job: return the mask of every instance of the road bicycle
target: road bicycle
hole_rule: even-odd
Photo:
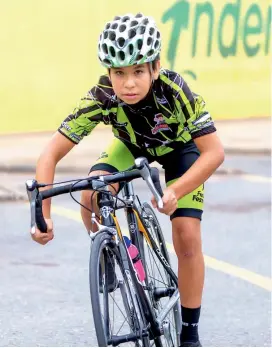
[[[147,160],[143,157],[138,157],[133,166],[124,171],[111,174],[90,177],[51,184],[45,184],[39,183],[35,180],[27,180],[26,186],[31,208],[31,230],[34,234],[36,225],[42,232],[46,232],[47,227],[42,212],[42,200],[51,197],[67,193],[72,196],[72,192],[86,190],[94,190],[93,194],[97,193],[97,201],[100,212],[99,221],[93,212],[91,221],[97,225],[97,232],[90,233],[91,243],[89,270],[89,281],[92,310],[98,346],[179,346],[181,323],[181,318],[177,277],[171,267],[168,253],[162,230],[151,206],[146,202],[142,203],[134,192],[132,180],[138,178],[143,178],[158,203],[158,207],[162,207],[162,191],[159,180],[159,173],[157,168],[150,168]],[[124,210],[128,226],[126,233],[120,226],[115,212],[120,209]],[[113,195],[108,188],[114,183],[120,183],[122,198],[118,195]],[[135,258],[131,253],[131,244],[138,254]],[[136,265],[141,267],[141,275]],[[49,185],[56,186],[45,189]]]

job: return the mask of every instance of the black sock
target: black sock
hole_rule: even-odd
[[[182,318],[181,342],[196,342],[199,340],[198,331],[198,324],[200,315],[200,311],[201,307],[192,309],[181,306]]]

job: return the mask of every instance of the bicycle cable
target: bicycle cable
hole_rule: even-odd
[[[73,196],[72,192],[72,188],[78,183],[86,179],[78,179],[71,187],[69,193],[72,199],[82,207],[86,209],[88,211],[92,213],[93,213],[93,198],[96,192],[101,192],[108,195],[109,196],[113,196],[112,192],[107,191],[103,190],[93,189],[93,193],[92,193],[90,202],[91,204],[90,209],[86,206],[80,202]],[[114,211],[116,210],[117,206],[117,200],[121,201],[124,205],[126,204],[124,200],[123,200],[117,196],[118,193],[114,186],[111,184],[106,184],[103,186],[110,186],[114,191],[116,195],[115,198],[116,198],[115,202]],[[98,218],[100,217],[95,214],[95,217]],[[103,183],[105,183],[101,180],[96,180],[99,181]]]

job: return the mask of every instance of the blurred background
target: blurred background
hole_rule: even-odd
[[[130,1],[124,0],[113,1],[73,0],[0,0],[0,46],[0,75],[1,133],[55,130],[68,113],[74,108],[80,98],[97,82],[99,74],[106,71],[100,66],[97,56],[97,43],[99,35],[107,21],[112,20],[116,14],[134,13],[141,12],[154,17],[161,32],[163,41],[162,56],[162,66],[180,72],[191,88],[205,98],[210,111],[215,119],[226,119],[270,116],[270,88],[269,67],[270,61],[269,50],[271,42],[271,7],[268,0],[260,0],[256,2],[249,0],[218,0],[214,1],[192,0],[165,1],[145,0]]]

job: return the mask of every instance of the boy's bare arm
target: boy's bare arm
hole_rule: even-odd
[[[54,178],[55,170],[57,163],[76,145],[60,133],[56,132],[51,139],[41,154],[38,160],[36,170],[36,179],[38,182],[49,183],[53,182]],[[48,200],[43,201],[43,213],[45,218],[50,218],[50,213],[51,199],[46,199]]]
[[[220,140],[215,132],[210,134],[202,136],[198,138],[194,139],[194,141],[200,152],[200,156],[195,162],[188,170],[185,174],[169,187],[174,190],[178,199],[182,197],[191,192],[206,181],[222,163],[224,160],[224,150]]]
[[[185,174],[184,174],[174,183],[164,190],[164,195],[162,199],[164,204],[163,209],[159,209],[160,212],[170,215],[177,209],[177,203],[180,198],[191,192],[206,181],[221,164],[224,160],[224,149],[216,133],[212,133],[198,138],[194,140],[201,154],[199,158],[195,162],[188,170]],[[152,201],[153,207],[158,207],[153,196]]]

